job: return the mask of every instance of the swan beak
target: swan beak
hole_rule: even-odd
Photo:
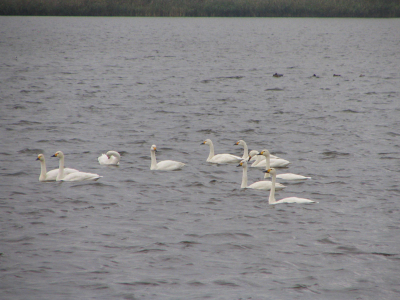
[[[240,143],[238,142],[237,142],[233,145],[238,145]]]
[[[262,172],[266,173],[271,173],[269,172],[273,169],[271,169],[271,168]]]
[[[37,156],[36,160],[40,160],[39,156],[38,158]]]
[[[248,161],[250,161],[252,157],[253,156],[249,156]]]
[[[57,153],[51,156],[52,157],[57,157]]]
[[[236,166],[239,167],[243,165],[243,163],[241,162]]]
[[[200,144],[201,145],[207,143],[205,141]]]

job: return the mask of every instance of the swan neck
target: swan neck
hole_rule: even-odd
[[[247,160],[249,159],[249,155],[248,148],[247,144],[244,144],[244,152],[242,158],[242,159]]]
[[[213,158],[214,156],[214,148],[213,143],[211,143],[209,144],[210,150],[209,155],[207,160],[209,160]]]
[[[152,151],[151,149],[151,165],[150,169],[152,170],[156,169],[157,164],[156,159],[155,151]]]
[[[120,161],[121,157],[119,153],[114,151],[110,153],[112,156],[116,157],[118,162]]]
[[[266,169],[264,170],[268,170],[270,167],[270,156],[268,155],[269,156],[265,156],[266,164]],[[269,178],[271,177],[270,173],[268,173],[266,172],[264,176],[264,178]]]
[[[56,179],[56,181],[62,180],[64,177],[64,157],[60,157],[59,160],[59,169]]]
[[[269,197],[269,204],[273,204],[276,203],[275,196],[275,188],[276,178],[276,174],[273,174],[272,177],[272,184]]]
[[[247,165],[243,166],[243,170],[242,181],[241,188],[246,188],[247,186],[248,181],[247,172],[247,166],[245,166]]]
[[[42,161],[40,160],[41,167],[41,171],[39,179],[41,180],[45,180],[46,178],[47,171],[46,166],[46,164],[44,160]]]

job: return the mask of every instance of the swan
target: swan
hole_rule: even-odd
[[[250,159],[253,158],[257,154],[256,159],[251,166],[252,167],[267,167],[267,164],[266,160],[264,159],[263,158],[257,150],[251,150],[249,154]],[[270,156],[270,164],[268,167],[281,168],[288,166],[290,162],[284,159],[271,155]]]
[[[60,170],[57,176],[56,181],[77,181],[94,180],[98,180],[101,176],[97,174],[92,173],[80,172],[81,171],[71,173],[67,175],[64,172],[64,155],[62,151],[58,151],[51,157],[57,157],[59,160],[59,170]]]
[[[103,154],[97,158],[99,159],[98,160],[101,165],[119,165],[119,164],[121,157],[119,153],[115,151],[109,151],[105,154]]]
[[[247,171],[248,167],[247,160],[242,160],[237,167],[243,166],[243,171],[241,188],[249,188],[263,190],[270,190],[273,184],[275,185],[276,190],[281,190],[285,188],[285,186],[280,183],[272,183],[271,181],[259,181],[255,182],[250,185],[247,185]]]
[[[285,173],[283,174],[277,174],[276,177],[283,180],[290,181],[302,181],[307,180],[312,178],[301,175],[290,173]],[[270,154],[268,150],[264,149],[265,150],[262,150],[259,156],[261,157],[263,156],[265,157],[266,165],[266,169],[267,171],[270,167],[271,169],[270,162]],[[269,178],[270,176],[270,174],[266,172],[263,173],[265,173],[264,178]]]
[[[318,203],[318,202],[308,199],[304,198],[292,197],[284,198],[277,201],[276,202],[275,195],[275,186],[274,186],[276,182],[276,171],[273,167],[265,171],[266,172],[272,175],[272,187],[270,191],[269,200],[269,204],[273,205],[277,204],[286,203]]]
[[[48,172],[47,171],[46,167],[45,158],[43,154],[39,154],[36,160],[39,160],[41,165],[41,172],[39,177],[39,181],[43,182],[46,181],[55,181],[57,176],[59,172],[59,169],[54,169]],[[68,175],[69,174],[74,172],[78,172],[78,170],[69,168],[64,168],[64,174]]]
[[[249,158],[249,154],[248,147],[245,141],[241,140],[237,141],[234,145],[239,145],[243,146],[244,150],[243,157],[242,155],[242,160],[248,160]]]
[[[151,152],[151,163],[150,170],[162,170],[169,171],[182,169],[185,165],[184,163],[170,160],[159,161],[157,164],[155,152],[157,151],[156,146],[157,145],[152,145],[150,150]]]
[[[210,152],[208,157],[206,161],[212,163],[218,164],[235,163],[239,162],[243,159],[242,158],[234,155],[228,154],[220,154],[214,155],[214,147],[212,142],[210,139],[206,139],[205,141],[200,144],[204,144],[209,145],[210,149]]]

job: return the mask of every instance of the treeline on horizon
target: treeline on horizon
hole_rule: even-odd
[[[0,0],[0,15],[47,16],[141,16],[148,17],[152,16],[173,17],[353,17],[386,18],[400,17],[400,0]]]

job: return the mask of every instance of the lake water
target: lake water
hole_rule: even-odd
[[[400,19],[166,18],[0,17],[0,101],[1,121],[0,179],[0,299],[7,299],[398,299],[400,295],[400,176]],[[266,150],[292,162],[287,169],[278,171],[312,176],[312,180],[296,184],[287,183],[285,189],[277,193],[277,199],[294,195],[318,200],[318,204],[268,206],[268,191],[240,190],[242,170],[234,164],[217,166],[206,163],[210,147],[200,144],[209,137],[214,143],[216,153],[242,154],[244,149],[233,144],[243,138],[251,149]],[[58,160],[50,157],[58,150],[65,152],[66,166],[103,175],[98,182],[39,182],[40,165],[36,158],[39,153],[45,154],[48,169],[58,168]],[[157,160],[171,159],[188,163],[184,170],[172,172],[150,171],[150,146],[157,144]],[[120,151],[122,158],[119,168],[98,165],[97,157],[109,150]],[[249,183],[263,179],[261,170],[251,168],[249,172]],[[271,76],[276,72],[284,75],[278,78]]]

